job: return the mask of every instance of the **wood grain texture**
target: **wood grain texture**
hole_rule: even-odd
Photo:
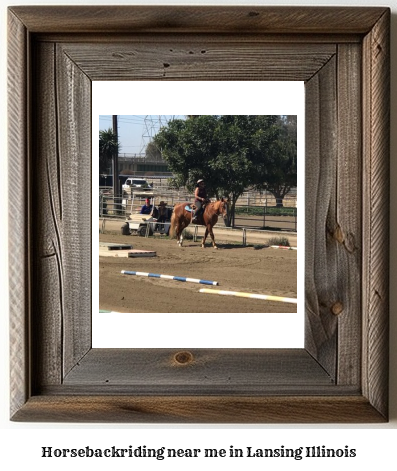
[[[11,317],[12,369],[11,418],[18,421],[175,422],[286,423],[341,422],[381,422],[387,419],[388,257],[382,245],[387,239],[389,54],[388,48],[389,10],[382,8],[293,8],[119,7],[13,7],[9,13],[10,158],[12,173],[10,183],[14,226],[10,233],[10,245],[15,251],[11,285],[15,291]],[[142,350],[91,350],[90,273],[91,210],[90,205],[90,119],[91,79],[183,80],[270,80],[284,78],[306,81],[307,176],[306,275],[306,349],[297,351],[239,350],[226,351],[200,350],[191,352],[190,361],[182,365],[174,363],[176,351]],[[27,193],[26,201],[16,201],[14,189]],[[299,42],[287,42],[298,35]],[[366,35],[362,44],[357,35]]]
[[[387,416],[388,406],[388,394],[389,298],[389,171],[390,136],[388,126],[390,114],[390,61],[389,57],[390,39],[389,32],[390,14],[387,10],[364,40],[364,56],[363,99],[364,119],[363,123],[364,141],[364,207],[363,236],[367,242],[364,254],[363,284],[364,304],[362,324],[364,349],[362,370],[363,380],[363,392],[381,412]]]
[[[32,281],[32,302],[34,306],[32,316],[32,346],[35,356],[33,365],[34,389],[40,384],[61,384],[63,373],[62,362],[63,340],[63,325],[64,303],[62,288],[64,282],[62,268],[62,241],[59,214],[61,210],[61,200],[59,178],[54,178],[59,165],[57,117],[57,102],[55,84],[55,49],[53,44],[35,45],[34,52],[37,64],[33,92],[35,98],[33,120],[34,149],[32,170],[35,186],[33,193],[33,206],[35,213],[33,220],[34,245],[32,257],[34,277]]]
[[[35,271],[38,276],[33,282],[35,312],[40,314],[35,321],[33,345],[37,358],[35,377],[37,384],[60,384],[64,376],[91,347],[90,321],[91,293],[91,172],[90,126],[84,125],[91,120],[90,111],[91,85],[87,77],[52,43],[38,43],[35,48],[35,56],[37,61],[35,94],[35,145],[34,178],[36,185],[34,204],[35,209],[34,230],[38,236],[33,256]]]
[[[58,169],[54,167],[49,178],[57,180],[61,195],[59,219],[61,231],[63,256],[62,265],[64,284],[61,292],[67,295],[64,300],[64,314],[63,375],[64,377],[74,366],[91,348],[91,317],[90,313],[92,304],[91,261],[92,202],[91,143],[91,127],[86,124],[91,122],[91,80],[63,52],[61,47],[57,47],[56,52],[57,117],[58,141]]]
[[[339,306],[333,313],[338,321],[337,385],[360,384],[361,373],[362,337],[361,328],[362,306],[362,263],[363,251],[362,228],[362,208],[363,192],[362,177],[363,173],[362,146],[362,108],[361,104],[362,62],[361,46],[357,45],[338,45],[338,76],[337,103],[337,127],[338,141],[337,170],[334,202],[335,214],[332,224],[327,227],[328,237],[335,239],[334,249],[336,258],[335,269],[338,278],[336,288],[334,306]]]
[[[312,34],[317,33],[323,34],[364,33],[370,31],[373,25],[384,13],[384,8],[380,7],[369,8],[365,7],[273,7],[234,7],[214,6],[210,7],[184,6],[175,7],[161,6],[134,7],[133,12],[129,6],[90,6],[72,7],[68,6],[50,7],[36,7],[18,6],[11,9],[32,32],[81,33],[143,33],[162,33],[166,32],[191,33],[195,34],[208,32],[237,34],[250,32],[259,34],[286,33]]]
[[[293,80],[308,81],[336,52],[335,44],[322,44],[263,44],[259,49],[256,42],[242,42],[231,38],[227,41],[222,37],[218,40],[212,39],[178,42],[174,36],[164,35],[154,45],[151,38],[142,37],[130,39],[127,44],[107,42],[98,44],[66,44],[63,51],[93,80],[265,80]]]
[[[30,227],[28,216],[29,196],[28,128],[26,118],[28,111],[28,98],[27,67],[28,42],[26,28],[17,20],[13,14],[8,14],[8,36],[9,40],[8,61],[8,126],[9,206],[9,275],[10,333],[10,359],[12,367],[10,378],[10,388],[11,392],[10,405],[11,414],[15,413],[27,400],[30,394],[30,386],[29,363],[30,356],[29,345],[29,261]]]
[[[179,349],[92,349],[64,379],[63,386],[67,386],[69,391],[78,390],[85,385],[101,387],[104,393],[120,386],[129,386],[131,391],[138,392],[138,390],[150,393],[167,392],[171,390],[187,394],[222,390],[224,394],[240,392],[241,393],[259,394],[271,386],[273,393],[281,386],[281,390],[289,386],[297,390],[296,386],[305,387],[326,387],[334,384],[333,380],[315,360],[303,349],[220,349],[189,349],[189,361],[182,363],[177,361]]]
[[[120,422],[133,423],[228,423],[232,424],[243,423],[294,423],[298,424],[309,423],[377,423],[385,421],[384,417],[378,413],[364,397],[354,395],[335,397],[331,395],[320,397],[312,396],[256,397],[238,396],[234,397],[216,396],[198,396],[192,397],[179,395],[142,397],[131,395],[104,396],[92,394],[88,396],[83,395],[45,396],[32,397],[28,403],[18,411],[12,420],[19,421],[94,423],[116,423]]]
[[[338,52],[306,85],[306,215],[306,316],[307,328],[311,335],[306,335],[306,347],[334,378],[337,384],[359,384],[361,372],[361,299],[362,241],[361,237],[362,219],[362,179],[361,88],[361,46],[348,44],[338,46]]]
[[[336,81],[336,58],[334,57],[306,84],[306,125],[305,210],[306,214],[305,225],[305,312],[306,324],[305,347],[323,366],[332,377],[336,378],[337,342],[337,319],[331,310],[338,299],[338,287],[337,260],[335,253],[336,239],[329,237],[328,228],[334,226],[335,215],[335,183],[337,168],[337,141],[336,124],[337,120]]]

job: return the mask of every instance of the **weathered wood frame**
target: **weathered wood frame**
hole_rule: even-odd
[[[383,422],[388,418],[388,264],[389,118],[389,8],[218,7],[91,7],[13,7],[9,9],[9,102],[11,369],[11,419],[17,421],[131,422],[217,422],[244,423]],[[306,348],[299,350],[180,350],[91,349],[90,202],[91,142],[91,80],[286,80],[306,81]]]

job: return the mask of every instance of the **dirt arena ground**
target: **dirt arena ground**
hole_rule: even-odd
[[[100,243],[120,243],[131,244],[134,249],[156,251],[156,257],[148,258],[132,258],[103,256],[99,256],[100,292],[100,309],[121,312],[164,312],[169,313],[230,312],[296,312],[296,304],[200,293],[199,288],[205,288],[254,293],[293,298],[297,298],[297,251],[274,249],[257,244],[244,247],[225,236],[223,241],[222,235],[214,230],[219,249],[215,250],[209,246],[202,250],[200,241],[185,240],[182,248],[178,247],[176,241],[165,238],[148,238],[131,235],[127,236],[111,233],[99,235]],[[218,281],[219,286],[208,286],[194,283],[120,274],[122,270],[138,271]]]

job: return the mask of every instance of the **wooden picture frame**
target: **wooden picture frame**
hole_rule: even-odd
[[[284,423],[326,423],[383,422],[388,420],[388,234],[389,148],[389,8],[378,7],[172,7],[98,6],[22,7],[8,8],[9,55],[8,68],[9,91],[10,260],[11,420],[49,422]],[[244,349],[91,349],[91,210],[90,201],[91,161],[91,80],[304,80],[306,84],[306,300],[305,349]]]

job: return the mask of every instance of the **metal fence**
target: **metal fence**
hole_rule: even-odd
[[[239,199],[236,205],[235,212],[234,227],[244,227],[254,229],[259,229],[287,231],[297,231],[297,214],[296,197],[285,198],[283,207],[278,208],[274,198],[270,199],[254,198],[248,196],[246,205]]]
[[[236,204],[235,212],[234,227],[243,228],[289,231],[297,232],[297,201],[296,192],[292,192],[284,199],[282,208],[277,207],[275,197],[268,192],[263,193],[252,191],[247,191],[241,195]],[[120,197],[114,198],[110,187],[101,187],[99,195],[99,217],[104,218],[126,218],[131,214],[139,212],[147,197],[151,198],[153,204],[158,205],[161,200],[165,202],[170,209],[176,204],[185,201],[193,202],[193,195],[185,189],[170,189],[165,179],[160,185],[159,179],[152,182],[148,178],[147,180],[154,185],[153,191],[147,191],[133,192],[129,194],[125,193]]]

